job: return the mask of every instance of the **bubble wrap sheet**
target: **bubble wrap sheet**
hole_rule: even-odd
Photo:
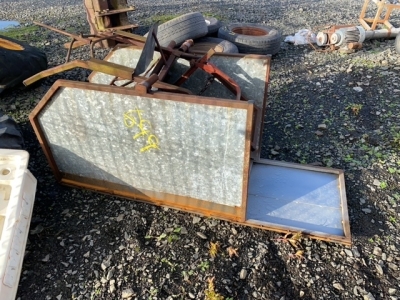
[[[140,189],[184,196],[231,206],[241,206],[244,165],[247,110],[243,109],[151,98],[67,87],[61,87],[41,113],[38,118],[59,169],[62,172],[125,185]]]

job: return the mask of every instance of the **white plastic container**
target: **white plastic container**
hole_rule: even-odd
[[[27,168],[29,157],[28,152],[21,150],[0,149],[0,300],[7,300],[15,299],[17,291],[28,234],[34,201],[37,181]]]

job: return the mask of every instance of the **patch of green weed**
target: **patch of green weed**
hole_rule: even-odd
[[[0,30],[0,35],[15,39],[22,40],[26,40],[28,36],[33,36],[36,31],[38,30],[38,26],[34,25],[30,25],[32,26],[27,26],[21,27],[11,28],[1,31]]]

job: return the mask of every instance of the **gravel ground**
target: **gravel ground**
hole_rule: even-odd
[[[241,226],[226,222],[58,185],[53,176],[28,120],[28,114],[57,78],[86,80],[87,71],[77,70],[55,76],[30,89],[16,89],[1,95],[0,107],[20,123],[31,156],[29,168],[38,180],[36,200],[18,294],[20,299],[204,299],[209,279],[214,278],[215,290],[227,299],[398,299],[400,295],[399,249],[400,199],[400,55],[395,53],[393,39],[366,42],[362,50],[350,55],[314,51],[311,47],[282,44],[282,49],[272,60],[271,80],[262,155],[266,158],[339,168],[344,170],[353,243],[352,248],[305,238],[300,241],[305,257],[296,257],[293,246],[279,240],[280,234]],[[316,32],[325,25],[356,23],[363,1],[337,0],[315,1],[282,0],[256,1],[186,1],[164,4],[160,1],[134,1],[137,10],[131,17],[133,23],[146,24],[151,16],[199,11],[222,17],[225,21],[265,23],[280,29],[286,36],[306,27]],[[16,20],[28,26],[35,19],[72,32],[88,32],[82,1],[9,1],[0,2],[0,19]],[[40,28],[36,33],[21,37],[47,52],[50,66],[61,64],[66,52],[62,47],[66,38]],[[219,242],[217,257],[212,258],[209,252],[210,244]],[[74,58],[87,58],[87,50],[75,52]],[[394,14],[394,21],[399,20],[399,14]],[[146,32],[145,26],[137,32]]]

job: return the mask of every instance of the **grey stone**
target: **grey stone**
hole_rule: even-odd
[[[397,289],[391,288],[389,288],[388,291],[389,295],[394,295],[397,291]]]
[[[207,236],[201,232],[196,232],[197,235],[201,238],[206,240],[207,238]]]
[[[377,256],[381,256],[382,254],[382,249],[378,247],[374,247],[373,252],[373,254]]]
[[[246,269],[242,269],[240,272],[240,279],[244,280],[247,276],[247,270]]]
[[[343,291],[344,289],[344,288],[341,283],[333,283],[333,286],[335,289]]]
[[[134,293],[133,289],[129,288],[122,291],[122,298],[124,299],[132,297],[134,294]]]
[[[353,252],[352,251],[348,249],[344,249],[344,253],[345,252],[347,256],[352,257],[353,257]]]
[[[359,258],[360,256],[360,254],[357,247],[354,247],[353,246],[352,251],[354,255],[354,257]]]
[[[200,222],[201,220],[201,218],[196,216],[194,216],[192,222],[194,224],[196,224]]]
[[[44,262],[49,262],[50,255],[48,254],[41,260]]]
[[[271,154],[275,156],[280,154],[278,153],[280,152],[274,151],[276,150],[271,150]]]
[[[378,186],[380,186],[381,182],[377,179],[374,179],[373,184],[373,185]]]
[[[322,136],[323,134],[323,132],[318,130],[317,132],[316,130],[315,134],[318,136]]]
[[[356,286],[354,286],[353,291],[354,295],[358,296],[359,295],[358,292],[358,287]]]
[[[115,271],[115,267],[112,267],[107,273],[106,279],[109,280],[113,277]]]
[[[379,275],[383,275],[384,273],[382,268],[381,265],[377,264],[375,265],[376,267],[376,269],[379,274]]]
[[[370,293],[369,293],[365,295],[364,294],[363,299],[366,300],[375,300],[375,297]]]

